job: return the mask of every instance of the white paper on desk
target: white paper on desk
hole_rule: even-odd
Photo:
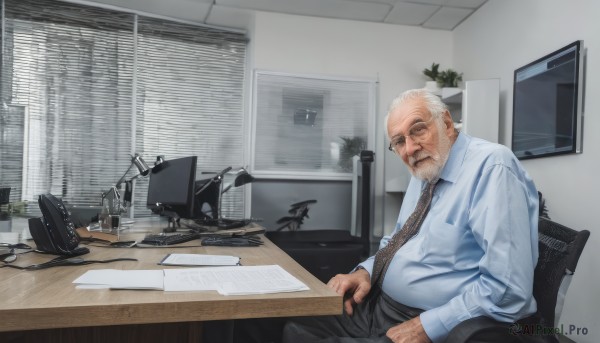
[[[169,269],[165,270],[164,291],[184,291],[215,290],[224,295],[235,295],[289,292],[308,290],[309,288],[278,265],[270,265],[268,266],[246,266],[224,267],[216,267],[185,269]]]
[[[191,254],[169,254],[159,263],[162,265],[189,266],[232,266],[239,265],[240,261],[240,258],[235,256],[221,255],[192,254]]]
[[[278,265],[270,265],[268,266],[251,266],[237,275],[237,279],[220,284],[219,293],[225,295],[261,294],[271,293],[290,292],[309,290],[307,286]]]
[[[164,278],[163,270],[126,270],[102,269],[100,270],[89,270],[72,282],[78,285],[78,288],[91,288],[96,289],[100,288],[123,289],[141,289],[162,290]]]
[[[214,269],[221,269],[238,268],[236,267],[209,267],[205,268],[175,269],[164,269],[164,291],[198,291],[217,290],[219,284],[217,276],[213,272]]]

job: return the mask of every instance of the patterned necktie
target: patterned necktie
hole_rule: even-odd
[[[379,286],[381,288],[385,274],[393,257],[399,248],[403,246],[407,241],[417,234],[423,221],[429,210],[434,189],[439,180],[427,184],[421,194],[414,211],[407,220],[401,230],[395,233],[386,246],[381,249],[376,253],[374,262],[373,271],[371,278],[371,284]]]

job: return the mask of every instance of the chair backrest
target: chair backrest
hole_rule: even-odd
[[[565,294],[581,254],[589,236],[590,232],[586,230],[578,231],[569,228],[545,218],[539,218],[539,257],[534,276],[533,294],[537,302],[538,309],[536,315],[544,327],[556,327],[561,312]]]

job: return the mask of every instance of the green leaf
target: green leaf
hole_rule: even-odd
[[[348,172],[352,172],[352,157],[359,154],[362,150],[366,149],[367,145],[365,139],[362,137],[347,137],[341,136],[340,138],[343,142],[343,143],[340,149],[340,159],[338,163],[342,170]]]
[[[459,73],[451,69],[446,69],[448,70],[441,71],[438,76],[436,80],[439,86],[442,87],[456,87],[458,86],[458,82],[462,81],[462,73],[459,74]]]
[[[431,69],[424,68],[426,69],[423,70],[423,74],[430,78],[431,80],[435,81],[437,78],[439,74],[439,64],[435,63],[432,63]]]

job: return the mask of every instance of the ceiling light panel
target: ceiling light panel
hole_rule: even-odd
[[[412,3],[426,4],[433,5],[437,5],[439,6],[444,5],[447,0],[399,0],[397,3],[405,2]]]
[[[404,25],[420,25],[433,15],[440,7],[433,5],[399,2],[394,7],[388,16],[386,17],[385,22],[388,23]]]
[[[382,22],[391,9],[391,5],[385,3],[375,2],[361,2],[341,0],[304,0],[300,1],[296,0],[216,0],[217,5],[271,12],[280,12],[301,15],[357,20],[374,21]]]
[[[486,2],[488,0],[446,0],[446,1],[444,5],[446,6],[453,7],[474,8],[479,8],[482,4]]]
[[[94,0],[94,2],[106,4],[137,11],[175,18],[188,21],[199,22],[203,22],[205,19],[212,5],[212,0],[179,0],[175,2],[175,4],[162,0]]]
[[[451,30],[459,24],[473,12],[473,9],[468,9],[448,7],[442,7],[430,18],[422,25],[423,27],[430,28],[447,30]]]
[[[397,0],[359,0],[365,2],[370,2],[381,3],[393,5],[399,1]],[[346,0],[349,1],[355,1],[353,0]]]

